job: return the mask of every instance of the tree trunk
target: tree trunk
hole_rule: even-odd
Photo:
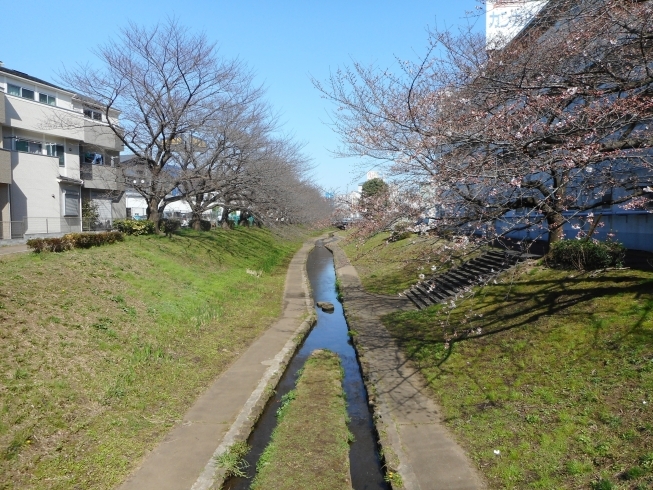
[[[202,215],[199,211],[193,210],[192,213],[191,222],[191,226],[193,230],[200,231],[201,229],[201,219]]]
[[[562,240],[564,237],[564,232],[563,225],[564,219],[561,213],[552,213],[546,216],[549,231],[548,236],[548,249],[550,250],[551,246],[555,243]]]
[[[228,208],[224,207],[223,207],[221,219],[220,224],[221,222],[221,227],[224,229],[228,229],[230,228],[228,218],[229,212],[230,212]]]
[[[160,216],[158,208],[158,199],[154,198],[150,198],[148,204],[146,211],[148,220],[154,223],[155,230],[156,234],[160,232],[159,225]]]

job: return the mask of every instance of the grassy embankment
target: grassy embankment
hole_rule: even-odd
[[[312,489],[317,490],[351,490],[349,462],[349,441],[351,436],[347,426],[346,405],[341,383],[343,374],[338,356],[332,352],[321,350],[314,352],[305,364],[295,390],[289,392],[278,414],[278,424],[273,433],[271,442],[263,453],[257,466],[257,475],[252,485],[253,490],[273,489],[280,490]]]
[[[102,489],[115,487],[135,466],[143,454],[159,442],[197,397],[280,313],[286,266],[303,239],[282,240],[261,229],[238,229],[205,233],[185,232],[170,239],[162,236],[127,237],[125,242],[103,247],[62,253],[26,254],[3,257],[0,261],[0,373],[0,489],[67,488]],[[246,268],[265,271],[260,279],[247,274]]]
[[[489,488],[598,489],[653,489],[653,273],[633,270],[608,271],[595,274],[553,270],[537,265],[522,266],[517,275],[486,288],[453,310],[437,306],[423,311],[393,314],[383,321],[427,379],[443,412],[444,419],[488,480]],[[361,268],[364,286],[383,284],[383,274],[371,277],[372,269]],[[451,340],[448,350],[444,335],[476,329],[472,335]],[[394,278],[387,289],[376,292],[395,293]],[[392,254],[386,254],[384,260],[392,260]],[[406,271],[406,281],[414,274]]]
[[[378,233],[368,240],[363,242],[350,237],[342,244],[347,255],[355,265],[363,282],[364,287],[370,292],[382,294],[396,294],[405,290],[417,281],[420,273],[430,274],[432,265],[440,266],[439,262],[435,263],[434,248],[440,246],[442,242],[429,237],[421,237],[417,235],[412,235],[408,238],[394,242],[388,242],[389,233]],[[341,233],[344,237],[348,232]]]

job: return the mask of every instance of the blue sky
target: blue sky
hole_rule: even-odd
[[[434,24],[453,26],[463,23],[466,11],[472,11],[478,4],[476,0],[416,0],[392,1],[382,0],[278,1],[248,0],[179,1],[161,0],[154,2],[117,0],[55,1],[33,0],[29,5],[29,13],[12,10],[16,15],[3,15],[0,26],[5,42],[0,50],[0,59],[6,66],[55,83],[62,67],[72,67],[78,62],[94,64],[93,47],[105,42],[130,20],[147,25],[173,17],[194,30],[204,31],[210,39],[218,43],[222,56],[239,57],[256,73],[257,81],[267,86],[267,98],[281,116],[285,131],[306,144],[305,153],[312,158],[316,167],[313,173],[317,183],[326,188],[334,188],[341,192],[354,189],[360,172],[352,167],[355,161],[335,158],[329,152],[338,146],[338,137],[323,122],[328,121],[330,104],[314,89],[309,77],[324,81],[332,70],[351,64],[353,60],[392,69],[396,64],[395,58],[415,58],[424,53],[427,42],[426,27]],[[485,29],[482,17],[478,23],[479,29]]]

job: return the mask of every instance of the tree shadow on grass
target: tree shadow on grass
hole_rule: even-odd
[[[637,337],[637,341],[653,346],[653,331],[642,329],[642,325],[653,314],[653,280],[643,272],[636,275],[615,277],[605,276],[592,277],[584,274],[576,277],[557,277],[541,280],[527,280],[529,276],[511,285],[490,286],[479,292],[471,301],[448,313],[445,305],[436,306],[419,312],[393,313],[384,317],[383,321],[401,346],[410,347],[409,358],[421,347],[443,345],[447,347],[431,367],[441,367],[448,361],[456,343],[478,340],[512,330],[536,326],[548,317],[557,316],[560,320],[554,328],[563,327],[566,319],[572,321],[587,318],[590,322],[595,313],[619,313],[621,298],[648,299],[645,305],[634,310],[627,316],[636,316],[634,322],[616,342],[623,342],[629,337]],[[592,301],[603,298],[611,298],[609,309],[599,312],[593,311]],[[470,311],[473,319],[464,318]]]

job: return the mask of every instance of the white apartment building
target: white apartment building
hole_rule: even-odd
[[[26,235],[63,233],[82,230],[81,201],[83,197],[94,200],[100,213],[100,223],[125,216],[124,180],[118,167],[119,153],[123,147],[122,143],[108,127],[104,109],[93,101],[50,83],[18,71],[0,66],[0,133],[2,137],[0,152],[0,239],[20,238]],[[115,111],[109,111],[109,117],[117,121],[119,114]]]

